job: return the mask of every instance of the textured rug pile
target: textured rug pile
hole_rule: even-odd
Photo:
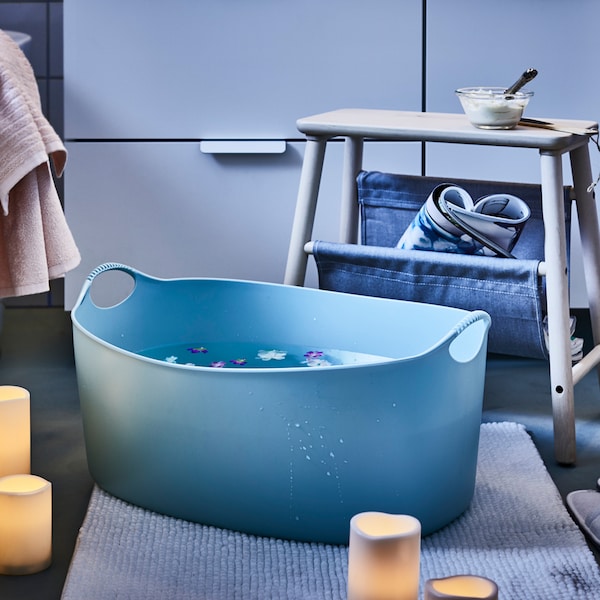
[[[130,600],[342,600],[346,599],[347,547],[293,542],[251,536],[162,516],[128,504],[95,487],[82,527],[61,600],[125,599]],[[484,575],[498,582],[501,600],[572,600],[600,598],[600,574],[598,566],[581,533],[569,515],[530,437],[522,426],[514,423],[482,424],[476,488],[471,507],[461,517],[446,527],[422,540],[421,581],[461,573]],[[439,491],[440,503],[444,502],[444,489]]]

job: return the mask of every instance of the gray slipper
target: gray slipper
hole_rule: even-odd
[[[600,492],[595,490],[577,490],[569,493],[566,498],[567,505],[571,513],[581,528],[591,541],[600,549]]]

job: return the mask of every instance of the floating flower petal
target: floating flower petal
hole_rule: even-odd
[[[237,365],[244,365],[247,363],[247,359],[243,358],[238,358],[240,359],[236,359],[230,360],[231,363]]]
[[[277,360],[282,360],[286,358],[287,352],[279,350],[272,349],[274,350],[259,350],[257,354],[257,358],[264,361]]]
[[[225,362],[223,361],[215,361],[210,364],[210,367],[217,368],[221,368],[225,366]]]

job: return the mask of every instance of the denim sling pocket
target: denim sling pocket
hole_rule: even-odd
[[[539,185],[400,175],[363,170],[357,178],[358,196],[361,218],[361,245],[315,242],[313,251],[319,274],[319,286],[325,289],[451,306],[468,310],[485,310],[492,318],[488,347],[490,352],[535,358],[548,358],[542,324],[545,312],[544,278],[538,275],[539,264],[544,258],[544,230],[541,199],[541,189]],[[466,190],[474,198],[500,193],[511,194],[526,202],[531,212],[527,224],[512,250],[515,259],[420,250],[395,248],[402,234],[408,228],[434,188],[449,181]],[[565,218],[567,233],[570,229],[571,207],[570,188],[565,188]]]

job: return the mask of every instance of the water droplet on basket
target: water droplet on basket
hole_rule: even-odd
[[[339,441],[340,444],[343,444],[344,442],[343,438],[340,438]]]

